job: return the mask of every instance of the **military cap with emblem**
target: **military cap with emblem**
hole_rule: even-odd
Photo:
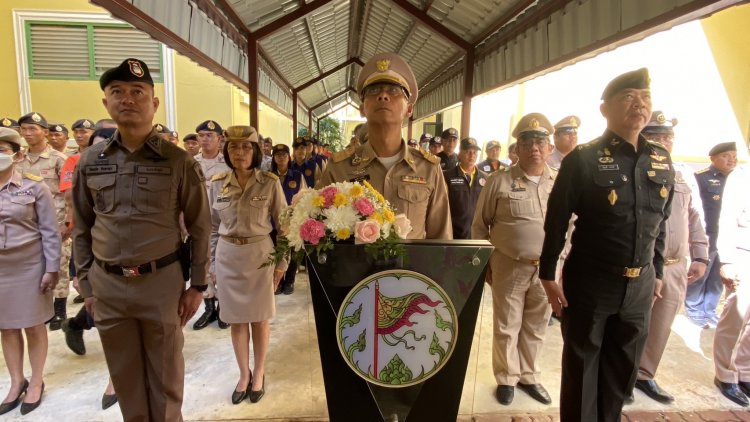
[[[306,136],[301,136],[296,138],[295,138],[293,142],[293,148],[295,148],[305,146],[311,143],[310,137]]]
[[[521,137],[548,137],[554,130],[553,126],[547,118],[547,117],[540,113],[530,113],[522,117],[512,132],[512,136],[518,139]]]
[[[421,142],[428,141],[434,137],[431,134],[427,133],[423,133],[420,137],[419,141]]]
[[[40,114],[36,112],[31,112],[21,116],[18,120],[19,126],[22,124],[35,124],[46,129],[49,127],[48,123],[46,119]]]
[[[239,142],[248,141],[258,143],[258,133],[256,129],[251,126],[240,125],[228,126],[224,132],[224,135],[226,142]]]
[[[418,144],[417,140],[415,139],[410,139],[407,141],[407,145],[412,146],[417,146]]]
[[[478,145],[476,139],[471,137],[467,137],[469,138],[465,138],[460,141],[460,150],[466,150],[473,149],[477,151],[481,150],[481,149]]]
[[[80,129],[87,129],[94,130],[95,124],[92,120],[83,118],[85,119],[80,119],[75,121],[72,125],[71,127],[73,130]]]
[[[661,133],[670,134],[674,134],[673,128],[677,125],[678,121],[677,118],[667,119],[665,115],[662,111],[654,111],[652,115],[650,120],[646,126],[642,131],[644,133],[663,134]]]
[[[18,121],[5,117],[3,117],[0,121],[0,127],[9,128],[16,128],[20,127]]]
[[[50,123],[48,128],[50,132],[55,133],[68,133],[68,129],[63,125],[62,124],[52,123],[51,125]]]
[[[102,74],[99,81],[101,90],[104,90],[108,85],[114,81],[131,82],[142,82],[153,86],[154,84],[148,67],[145,62],[135,58],[127,58],[119,66],[109,69]]]
[[[277,155],[275,154],[283,153],[290,154],[290,148],[286,144],[282,144],[281,143],[274,145],[272,148],[272,155]]]
[[[498,141],[494,140],[490,140],[485,146],[485,151],[489,151],[491,149],[496,148],[500,148],[501,146],[501,145]]]
[[[22,144],[21,142],[22,138],[18,132],[12,129],[4,127],[0,127],[0,141],[3,141],[15,144],[21,148]]]
[[[154,125],[154,129],[155,129],[157,133],[170,134],[171,132],[171,130],[165,126],[159,123],[158,123]]]
[[[172,137],[178,138],[178,132],[174,131],[170,131],[172,132],[169,132]]]
[[[198,138],[197,134],[193,133],[189,133],[183,137],[183,142],[192,141],[198,142]]]
[[[645,67],[637,70],[631,71],[618,76],[608,83],[603,92],[601,98],[602,100],[607,101],[616,94],[626,89],[649,89],[650,85],[650,79],[648,71]]]
[[[196,128],[196,132],[207,131],[212,131],[218,134],[222,134],[223,132],[222,128],[218,122],[211,120],[206,120],[198,125]]]
[[[737,146],[735,142],[723,142],[725,143],[720,143],[711,148],[709,152],[709,156],[712,156],[720,154],[724,152],[737,151]]]
[[[555,133],[567,132],[571,132],[576,131],[580,125],[580,118],[574,115],[570,115],[565,117],[558,122],[554,125]]]
[[[444,139],[451,137],[458,138],[459,136],[458,130],[454,128],[448,128],[441,133],[440,137]]]
[[[431,138],[430,137],[429,144],[432,145],[442,145],[442,141],[440,136],[436,136]]]
[[[418,95],[418,88],[415,76],[407,62],[401,57],[394,53],[380,53],[371,57],[363,67],[360,72],[356,88],[362,99],[364,99],[363,92],[367,86],[378,83],[391,83],[399,85],[407,91],[409,102],[413,103],[416,102]]]

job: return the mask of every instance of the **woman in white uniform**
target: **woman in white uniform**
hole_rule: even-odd
[[[256,130],[249,126],[230,126],[225,132],[224,158],[231,171],[218,174],[212,178],[209,195],[212,212],[213,227],[211,248],[212,258],[212,268],[218,288],[221,303],[220,318],[231,325],[232,342],[240,373],[240,377],[232,396],[232,402],[236,405],[247,397],[255,404],[264,394],[264,380],[265,360],[269,345],[270,329],[269,320],[275,316],[274,292],[286,269],[286,263],[281,263],[275,268],[271,266],[259,268],[268,258],[273,249],[273,243],[269,235],[273,229],[272,221],[278,226],[277,222],[280,211],[286,204],[283,191],[276,175],[260,170],[262,155]],[[251,333],[254,356],[254,372],[249,369],[249,348]]]

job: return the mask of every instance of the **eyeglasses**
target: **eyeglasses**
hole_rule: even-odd
[[[546,138],[528,138],[517,141],[517,145],[520,147],[525,148],[530,148],[534,145],[541,147],[541,146],[545,146],[549,144],[549,140]]]
[[[395,97],[403,95],[409,97],[403,87],[393,84],[373,84],[365,87],[363,92],[365,96],[372,96],[379,95],[383,90],[390,96]]]

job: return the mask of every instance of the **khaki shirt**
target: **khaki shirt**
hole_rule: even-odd
[[[537,260],[540,256],[544,239],[544,221],[547,210],[547,203],[557,172],[546,165],[538,185],[532,181],[517,164],[505,171],[499,171],[490,176],[489,181],[480,194],[472,227],[472,238],[490,241],[499,252],[512,259],[522,258],[529,260]]]
[[[287,204],[282,188],[277,176],[271,173],[255,169],[254,176],[249,179],[244,189],[240,185],[233,170],[216,175],[212,180],[209,195],[212,222],[211,245],[211,271],[214,272],[216,246],[220,236],[247,238],[259,236],[268,236],[274,229],[272,222],[278,226],[278,218],[281,211]]]
[[[692,257],[694,259],[708,259],[708,240],[703,227],[701,215],[692,199],[692,191],[682,173],[675,167],[676,172],[671,214],[665,223],[666,232],[664,256],[668,259]]]
[[[452,239],[452,228],[446,184],[441,170],[439,158],[426,151],[407,147],[403,139],[398,161],[388,170],[379,162],[370,142],[363,145],[333,154],[315,188],[320,188],[335,182],[366,180],[388,200],[398,213],[405,213],[412,225],[412,230],[406,238],[413,239]]]
[[[35,154],[28,152],[25,153],[23,161],[18,164],[18,168],[24,173],[28,173],[42,177],[44,182],[49,188],[53,196],[56,214],[57,223],[61,224],[65,222],[66,208],[64,197],[64,193],[60,192],[59,185],[63,167],[68,157],[64,154],[47,145],[44,151],[39,154]]]
[[[118,133],[106,142],[95,145],[84,151],[76,169],[72,191],[75,223],[74,236],[74,253],[82,295],[87,298],[92,295],[87,273],[95,258],[112,265],[133,266],[150,262],[176,252],[181,238],[179,219],[180,212],[184,213],[185,226],[192,237],[191,284],[204,285],[211,223],[204,178],[200,165],[183,150],[161,139],[153,130],[144,145],[132,153],[123,147]]]
[[[724,190],[718,227],[720,234],[717,241],[718,252],[722,263],[739,264],[745,266],[749,264],[741,260],[750,254],[750,204],[747,193],[747,188],[750,184],[750,169],[739,166],[727,176],[726,185]],[[750,282],[750,280],[745,280],[750,274],[741,274],[742,282]]]
[[[195,155],[194,158],[200,164],[206,180],[206,183],[205,181],[207,192],[210,187],[212,178],[217,174],[229,171],[230,169],[225,162],[223,153],[220,150],[218,154],[214,159],[206,159],[202,153]]]
[[[42,182],[42,178],[31,174],[22,174],[17,168],[8,183],[0,187],[0,250],[8,250],[26,245],[33,242],[42,242],[45,266],[45,272],[58,272],[60,268],[61,240],[55,214],[55,208],[52,196],[48,187]]]

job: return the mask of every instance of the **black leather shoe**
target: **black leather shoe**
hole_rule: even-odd
[[[55,331],[61,329],[62,322],[67,319],[66,306],[67,302],[67,298],[55,298],[53,303],[54,309],[54,314],[53,318],[49,322],[49,327],[50,331]]]
[[[70,318],[63,321],[62,326],[61,326],[65,336],[65,340],[67,345],[71,351],[78,355],[85,355],[86,351],[85,344],[83,338],[83,330],[78,329],[74,329],[70,327]]]
[[[637,380],[634,387],[640,390],[652,399],[658,402],[665,404],[669,404],[674,401],[674,397],[670,395],[660,388],[657,383],[653,380]]]
[[[264,396],[265,392],[265,376],[263,376],[262,384],[261,389],[257,391],[255,390],[251,390],[248,395],[250,402],[255,403],[257,403]]]
[[[514,390],[515,390],[514,386],[504,385],[498,385],[496,389],[496,397],[499,403],[503,405],[509,405],[512,403],[514,396]]]
[[[283,290],[283,288],[281,285],[274,291],[274,295],[278,295],[282,294]]]
[[[116,394],[108,394],[104,393],[102,397],[101,406],[102,404],[102,410],[105,410],[112,406],[118,402],[118,399]]]
[[[74,305],[75,304],[79,304],[84,303],[84,299],[81,295],[77,295],[73,300]]]
[[[21,415],[25,415],[31,412],[37,408],[41,404],[44,392],[45,384],[43,383],[41,387],[41,391],[39,399],[36,402],[32,403],[23,402],[21,405],[20,411]]]
[[[210,324],[218,319],[218,313],[215,305],[215,301],[214,297],[209,299],[204,299],[204,312],[196,321],[193,326],[193,330],[200,330],[204,328]]]
[[[293,294],[294,290],[294,285],[292,284],[287,284],[289,285],[285,285],[283,289],[283,294],[285,295],[289,295]]]
[[[738,385],[740,389],[744,394],[750,398],[750,382],[739,381],[738,384]]]
[[[7,413],[15,409],[21,402],[21,396],[25,393],[27,389],[29,384],[28,380],[25,379],[21,390],[15,399],[10,402],[0,404],[0,415]]]
[[[627,396],[624,400],[624,404],[628,405],[633,404],[635,400],[634,397],[633,393],[631,392],[629,396]]]
[[[248,396],[247,389],[247,387],[245,390],[241,391],[233,391],[231,399],[233,404],[236,405],[242,402]]]
[[[548,405],[552,403],[552,401],[548,393],[544,387],[540,384],[528,384],[518,383],[517,385],[520,389],[533,398],[543,404]]]
[[[714,383],[719,389],[722,394],[727,398],[733,402],[741,406],[746,407],[750,404],[746,395],[739,388],[738,384],[732,383],[726,383],[722,382],[715,378]]]

